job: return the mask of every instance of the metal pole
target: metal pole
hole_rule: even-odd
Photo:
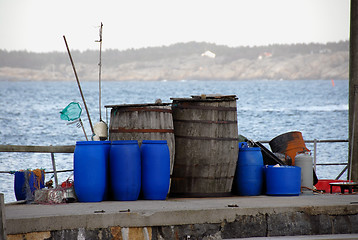
[[[106,122],[108,125],[108,111],[106,107]]]
[[[51,157],[54,174],[55,182],[55,187],[59,186],[58,185],[58,180],[56,166],[55,162],[54,153],[51,153]]]
[[[102,31],[103,25],[101,21],[100,31],[99,32],[100,40],[95,41],[100,43],[100,48],[99,61],[99,65],[98,63],[99,67],[99,109],[100,121],[102,121],[101,112],[101,65],[102,67],[101,59],[102,43]]]
[[[66,46],[69,56],[74,72],[79,89],[84,105],[87,113],[88,118],[92,133],[94,134],[94,130],[93,127],[89,113],[84,96],[82,92],[81,86],[78,78],[74,63],[68,46],[65,36],[63,34],[63,36]]]
[[[317,139],[314,139],[314,170],[316,173],[316,159],[317,145]]]
[[[336,180],[338,180],[344,173],[348,168],[348,165],[346,166],[345,167],[339,174],[335,179]]]

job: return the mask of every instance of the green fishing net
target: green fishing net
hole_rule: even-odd
[[[73,121],[78,119],[79,118],[80,118],[82,110],[78,102],[72,102],[60,112],[61,114],[61,116],[60,116],[62,120]]]

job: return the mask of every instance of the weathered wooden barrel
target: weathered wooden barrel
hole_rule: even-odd
[[[113,105],[104,106],[107,108],[111,108],[110,122],[109,127],[109,141],[124,140],[137,140],[140,146],[143,140],[166,140],[170,151],[170,159],[171,173],[172,173],[175,151],[175,144],[172,113],[171,107],[171,103],[161,103],[157,104],[135,104]]]
[[[195,98],[173,99],[172,107],[175,138],[175,159],[170,192],[171,196],[184,197],[201,197],[224,196],[230,195],[236,167],[238,155],[238,132],[237,117],[236,96],[209,99]]]

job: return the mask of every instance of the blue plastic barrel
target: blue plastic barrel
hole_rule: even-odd
[[[77,197],[80,202],[99,202],[105,199],[108,190],[107,189],[108,162],[110,147],[110,141],[78,141],[75,148],[74,155],[74,184],[75,190]]]
[[[296,196],[300,194],[301,180],[301,168],[294,166],[283,166],[275,167],[272,165],[268,165],[264,167],[266,186],[266,194],[274,196]]]
[[[170,180],[170,155],[168,146],[166,140],[143,140],[141,147],[142,173],[142,181],[141,179],[142,186],[142,190],[143,198],[149,200],[165,200],[169,190]]]
[[[24,200],[25,200],[29,198],[33,199],[29,196],[26,195],[28,194],[34,194],[35,189],[40,189],[44,188],[44,181],[45,177],[43,171],[41,171],[41,179],[37,179],[39,178],[30,170],[28,171],[17,171],[15,172],[14,183],[15,196],[17,200],[17,201]],[[28,174],[28,184],[27,186],[26,181],[25,174]]]
[[[243,142],[239,144],[239,148],[238,161],[236,171],[236,175],[235,179],[237,188],[237,193],[242,196],[255,196],[260,195],[262,191],[263,181],[263,158],[260,147],[248,147],[247,142]]]
[[[141,155],[139,146],[138,141],[134,140],[124,140],[120,141],[113,141],[110,152],[110,178],[111,192],[113,196],[114,200],[126,201],[130,201],[137,200],[139,196],[141,185]]]

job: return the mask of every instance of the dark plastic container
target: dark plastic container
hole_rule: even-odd
[[[170,155],[168,146],[166,140],[143,140],[141,147],[142,173],[142,179],[141,181],[142,185],[141,189],[142,189],[143,198],[149,200],[165,200],[169,190],[170,180]]]
[[[108,160],[110,148],[110,141],[77,141],[74,154],[74,183],[75,191],[79,202],[99,202],[104,200],[108,191],[107,177],[108,175]]]
[[[281,153],[288,157],[292,160],[292,164],[287,164],[290,165],[295,165],[295,158],[298,153],[302,153],[309,152],[309,151],[305,145],[305,143],[301,132],[295,131],[291,131],[293,132],[288,132],[280,135],[276,137],[269,142],[269,144],[272,150],[272,152],[277,153]]]
[[[264,167],[266,186],[266,194],[274,196],[297,196],[300,194],[301,182],[301,168],[294,166],[285,166],[275,167],[272,165],[268,165]]]
[[[124,140],[120,141],[113,141],[110,152],[110,159],[109,163],[110,169],[110,177],[111,193],[113,196],[114,200],[126,201],[130,201],[137,200],[139,196],[141,185],[141,155],[139,146],[137,140]]]
[[[237,191],[238,195],[245,196],[256,196],[262,194],[263,178],[263,158],[260,147],[248,147],[247,142],[240,142],[239,145],[238,163],[237,164],[235,182],[236,180]]]
[[[39,178],[31,171],[17,171],[15,172],[14,183],[15,196],[17,200],[18,201],[27,199],[27,194],[34,194],[35,189],[40,189],[44,188],[44,181],[45,177],[43,171],[41,171],[41,179],[37,179]],[[29,174],[28,179],[28,185],[26,186],[26,182],[25,174]],[[32,199],[29,195],[28,198],[30,197]]]

